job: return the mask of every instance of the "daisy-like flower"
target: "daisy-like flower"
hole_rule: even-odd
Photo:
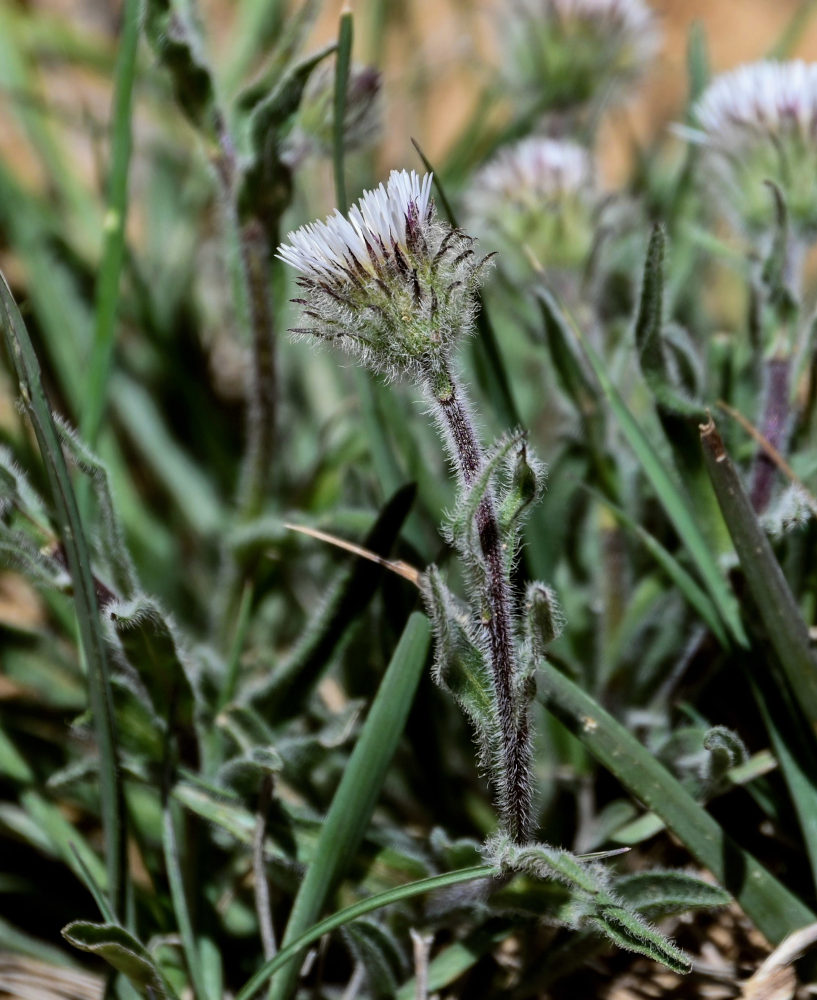
[[[642,0],[515,0],[507,23],[512,84],[525,93],[528,99],[544,112],[573,111],[596,102],[620,96],[629,84],[643,73],[658,49],[659,35],[655,15]]]
[[[817,63],[760,61],[719,75],[704,92],[694,111],[699,129],[682,130],[682,134],[703,147],[703,168],[718,198],[723,199],[737,225],[755,236],[770,231],[775,210],[765,180],[772,180],[780,189],[786,201],[790,220],[797,235],[811,243],[817,235]]]
[[[529,138],[503,150],[476,174],[466,198],[469,226],[481,238],[487,238],[502,251],[502,259],[512,274],[527,275],[530,269],[524,248],[529,248],[540,263],[547,268],[574,269],[582,266],[591,248],[594,230],[594,215],[599,200],[592,157],[586,149],[573,142],[542,138]]]
[[[276,255],[299,272],[297,282],[305,296],[292,300],[301,306],[303,318],[310,323],[291,332],[337,344],[372,369],[389,377],[407,377],[414,381],[426,381],[429,370],[448,360],[455,345],[471,330],[476,308],[476,293],[487,258],[477,259],[472,238],[437,219],[431,195],[431,174],[420,178],[415,172],[393,171],[386,185],[364,193],[345,218],[338,210],[323,222],[313,222],[289,234]]]

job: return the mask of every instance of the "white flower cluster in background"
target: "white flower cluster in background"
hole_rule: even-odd
[[[502,266],[513,272],[530,272],[526,254],[530,253],[546,268],[574,268],[583,266],[592,244],[595,213],[599,198],[593,158],[588,150],[574,142],[544,138],[530,138],[502,150],[476,174],[466,197],[469,228],[487,244],[500,250]]]
[[[507,18],[507,32],[510,79],[543,113],[569,111],[620,97],[626,93],[626,85],[639,78],[656,55],[660,42],[660,34],[655,14],[643,0],[514,0]]]
[[[729,213],[737,225],[753,234],[769,230],[774,216],[772,195],[764,181],[770,180],[779,188],[786,202],[791,222],[799,236],[811,241],[817,233],[817,64],[797,60],[788,62],[765,61],[744,65],[716,77],[699,100],[693,112],[698,128],[681,130],[684,135],[703,148],[703,169],[719,201],[725,196]]]

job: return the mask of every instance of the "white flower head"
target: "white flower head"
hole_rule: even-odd
[[[503,149],[476,174],[466,197],[469,227],[482,238],[488,237],[501,251],[511,270],[520,270],[526,275],[530,270],[524,248],[528,247],[545,267],[575,268],[583,265],[592,245],[595,213],[599,200],[593,158],[587,149],[571,141],[533,137]]]
[[[572,111],[592,103],[617,97],[626,91],[626,85],[639,78],[655,56],[660,40],[656,17],[644,0],[515,0],[508,25],[511,81],[544,111]]]
[[[312,325],[294,329],[294,333],[332,342],[358,357],[365,365],[390,377],[415,376],[437,355],[447,358],[456,342],[470,331],[476,308],[476,295],[485,261],[476,259],[472,238],[436,219],[431,193],[432,174],[420,178],[415,172],[393,171],[386,184],[364,193],[345,218],[338,210],[323,222],[310,223],[289,234],[276,255],[299,272],[297,282],[306,297],[294,299]]]
[[[817,233],[817,63],[763,61],[742,66],[718,76],[705,91],[694,110],[699,129],[684,134],[704,147],[703,168],[718,196],[726,197],[728,207],[736,222],[751,233],[769,231],[774,215],[773,201],[764,180],[771,180],[779,187],[786,201],[790,219],[799,233],[812,239]]]

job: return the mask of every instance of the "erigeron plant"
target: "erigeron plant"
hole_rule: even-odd
[[[480,279],[490,258],[478,256],[474,238],[439,221],[431,197],[431,175],[394,171],[386,185],[365,193],[345,218],[338,211],[325,222],[310,224],[291,234],[277,255],[300,272],[297,282],[305,294],[295,300],[309,324],[295,328],[295,334],[329,342],[353,354],[364,366],[391,379],[401,378],[423,388],[461,488],[448,536],[463,557],[470,589],[468,610],[457,604],[433,567],[425,576],[424,594],[438,634],[436,676],[443,681],[456,657],[463,657],[474,697],[488,693],[477,727],[482,739],[481,757],[495,789],[504,828],[513,841],[525,843],[530,833],[531,795],[531,755],[528,713],[530,668],[521,666],[510,576],[521,514],[543,487],[543,468],[530,456],[521,434],[502,441],[487,455],[478,439],[467,393],[457,377],[454,350],[472,331]],[[490,671],[490,686],[482,675],[484,663]]]
[[[340,213],[291,233],[277,255],[297,270],[304,295],[294,300],[309,325],[295,327],[295,335],[339,346],[376,373],[413,382],[425,393],[458,481],[459,495],[444,527],[446,537],[459,553],[465,570],[467,603],[452,595],[433,564],[422,574],[421,589],[436,634],[434,679],[456,699],[475,730],[479,761],[493,788],[500,816],[500,831],[483,846],[484,857],[502,876],[518,873],[563,884],[570,900],[555,919],[566,927],[593,927],[617,944],[647,954],[682,972],[688,968],[688,958],[610,890],[612,875],[600,865],[532,840],[532,741],[528,708],[535,693],[535,674],[549,643],[559,635],[564,623],[552,588],[537,582],[528,584],[520,620],[511,576],[524,517],[544,489],[545,469],[532,454],[521,431],[504,436],[487,451],[480,443],[466,392],[456,370],[454,350],[472,331],[480,282],[489,258],[478,256],[475,239],[437,219],[431,195],[431,177],[394,171],[386,184],[365,193],[344,218]]]
[[[507,50],[508,83],[528,104],[544,114],[571,115],[587,110],[596,111],[602,105],[626,96],[631,85],[641,77],[656,53],[660,36],[655,15],[642,0],[515,0],[504,33]]]

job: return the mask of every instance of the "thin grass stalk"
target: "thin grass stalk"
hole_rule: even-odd
[[[57,531],[62,543],[73,586],[81,652],[85,662],[90,702],[99,756],[99,785],[109,899],[114,913],[120,914],[123,899],[126,873],[124,826],[124,807],[119,771],[115,717],[106,642],[102,631],[91,563],[76,500],[50,407],[44,391],[38,362],[23,322],[4,277],[0,273],[0,297],[4,319],[2,326],[10,356],[15,368],[22,396],[41,452],[54,509]]]
[[[485,865],[455,871],[429,877],[370,896],[341,910],[319,922],[281,949],[274,959],[264,964],[241,989],[234,1000],[251,1000],[274,974],[298,957],[308,946],[326,934],[366,914],[401,901],[466,882],[490,878],[495,875],[495,868]]]
[[[162,844],[172,903],[187,966],[194,1000],[218,1000],[209,996],[202,974],[201,961],[194,932],[185,890],[176,831],[176,818],[174,814],[178,809],[166,793],[162,819]]]
[[[86,386],[85,403],[80,422],[81,435],[91,449],[95,448],[105,408],[116,337],[116,320],[124,252],[128,193],[128,180],[132,146],[132,129],[131,125],[134,83],[136,72],[136,57],[140,32],[141,0],[125,0],[124,17],[115,71],[113,112],[111,134],[111,164],[107,205],[104,221],[102,255],[96,288],[94,337]]]

